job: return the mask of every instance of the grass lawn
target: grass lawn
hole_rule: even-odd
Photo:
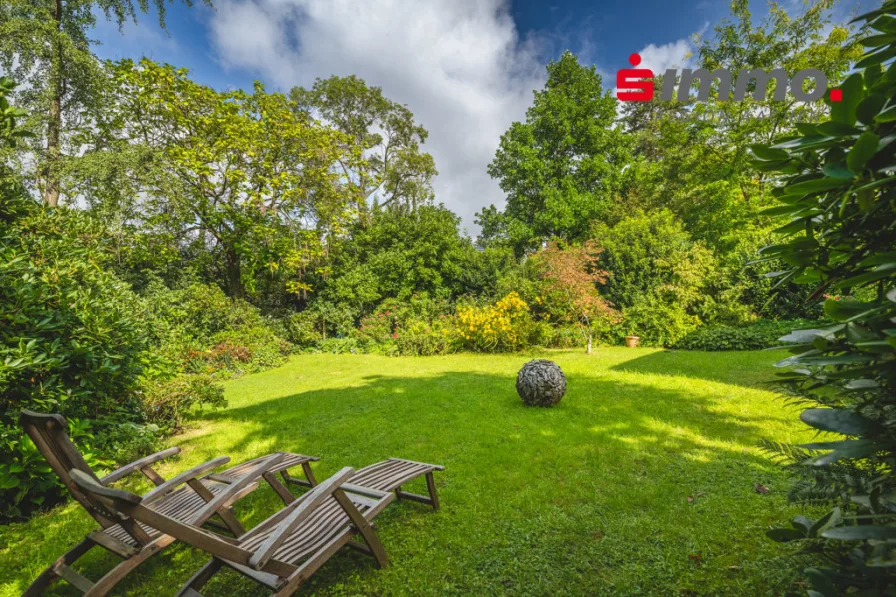
[[[599,348],[591,357],[573,352],[549,352],[568,375],[568,394],[554,409],[524,408],[514,391],[515,374],[525,361],[544,354],[480,355],[410,358],[344,355],[300,355],[280,368],[226,383],[229,407],[192,423],[192,429],[170,441],[184,450],[181,459],[160,467],[165,477],[224,453],[236,462],[281,449],[322,457],[314,470],[320,481],[344,466],[360,467],[394,455],[447,466],[435,476],[443,509],[437,513],[422,504],[397,502],[377,518],[378,530],[391,558],[391,568],[380,570],[370,558],[346,549],[329,561],[297,595],[531,594],[536,595],[779,595],[792,579],[787,567],[788,549],[762,536],[768,525],[787,521],[797,510],[786,504],[787,476],[754,447],[762,437],[793,441],[808,438],[791,410],[760,385],[773,377],[776,354],[675,352],[647,349]],[[69,504],[25,523],[0,528],[0,595],[18,595],[41,570],[93,527],[92,520]],[[114,594],[151,596],[172,594],[206,559],[199,551],[177,544],[142,566]],[[254,524],[273,512],[279,502],[267,486],[238,505],[237,512]],[[265,595],[262,588],[228,571],[206,588],[206,595]],[[113,559],[100,554],[81,569],[95,579]],[[766,495],[755,492],[757,483],[770,487]],[[424,493],[422,480],[408,490]],[[78,594],[66,587],[57,594]]]

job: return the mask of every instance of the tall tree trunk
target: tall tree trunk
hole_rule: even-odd
[[[592,340],[593,334],[589,329],[587,343],[586,354],[591,355],[592,353]]]
[[[239,257],[234,251],[227,249],[225,252],[227,264],[226,265],[226,273],[229,292],[232,298],[245,298],[245,290],[241,278],[241,269]]]
[[[51,62],[49,119],[47,125],[47,160],[42,169],[41,173],[44,183],[43,201],[46,206],[55,207],[58,203],[60,191],[60,183],[58,171],[58,162],[61,154],[60,145],[62,122],[63,70],[62,65],[63,57],[61,44],[56,39],[55,57]],[[55,8],[54,17],[56,21],[57,35],[61,35],[62,25],[62,0],[55,0]]]

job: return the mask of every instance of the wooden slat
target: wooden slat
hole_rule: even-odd
[[[151,466],[148,465],[141,468],[140,467],[140,471],[151,481],[157,486],[162,485],[166,480],[154,470]]]
[[[429,497],[417,494],[402,491],[398,493],[398,498],[404,500],[408,500],[422,503],[430,505],[434,505],[432,501]]]
[[[349,467],[345,467],[339,472],[320,484],[306,495],[310,496],[273,530],[269,536],[250,559],[249,564],[252,568],[260,569],[272,558],[283,541],[290,536],[294,528],[299,526],[305,519],[314,513],[314,508],[331,497],[332,492],[338,489],[339,485],[354,474],[355,470]]]
[[[352,477],[349,482],[359,485],[371,487],[387,491],[392,490],[405,483],[426,473],[427,469],[421,467],[415,463],[396,463],[391,466],[378,470],[374,473],[369,475]]]
[[[445,469],[444,465],[439,465],[428,463],[424,463],[406,459],[390,458],[389,461],[400,461],[412,463],[431,468],[438,471],[444,471]]]
[[[94,583],[71,568],[63,563],[57,563],[53,568],[55,573],[60,577],[79,590],[84,593],[88,592],[94,585]]]
[[[125,559],[134,556],[138,551],[135,547],[103,531],[92,531],[87,537],[106,549]]]
[[[276,575],[254,570],[254,569],[232,562],[225,561],[224,561],[226,565],[243,574],[251,578],[257,582],[270,588],[275,590],[280,587],[283,583]]]

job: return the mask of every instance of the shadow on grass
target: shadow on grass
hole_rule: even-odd
[[[764,355],[767,369],[757,368],[756,352],[723,351],[711,352],[662,350],[638,356],[613,366],[610,370],[627,373],[653,374],[698,379],[748,387],[770,388],[768,382],[773,381],[776,370],[772,365],[789,354],[781,350],[769,351],[757,354]]]
[[[723,489],[734,499],[753,499],[754,484],[768,482],[772,464],[749,448],[768,435],[767,426],[780,424],[786,415],[762,414],[761,407],[736,415],[726,409],[729,396],[710,394],[707,389],[675,390],[580,375],[571,376],[566,398],[553,409],[525,408],[515,393],[513,377],[472,372],[445,372],[427,378],[368,375],[356,386],[296,393],[209,416],[219,422],[252,421],[252,430],[241,437],[238,424],[232,424],[234,444],[264,437],[269,450],[289,450],[322,456],[317,475],[322,479],[344,465],[359,467],[393,456],[447,465],[447,471],[436,476],[444,511],[439,516],[409,505],[391,507],[377,522],[390,539],[400,538],[409,522],[439,545],[481,553],[469,565],[503,571],[502,589],[521,589],[536,580],[519,563],[526,560],[514,549],[503,547],[522,521],[542,518],[549,511],[588,513],[596,521],[636,512],[664,518],[674,509],[668,502]],[[356,554],[342,554],[315,576],[312,587],[324,589],[355,575],[383,574]],[[670,375],[669,355],[658,353],[625,364],[627,370],[650,370]],[[576,550],[576,546],[557,545],[543,537],[531,549]],[[578,530],[556,529],[574,534],[581,543],[589,542]],[[491,528],[486,543],[477,527]],[[466,531],[451,526],[463,520]],[[681,533],[688,535],[687,523],[682,521]],[[605,532],[598,528],[591,537]]]
[[[781,473],[751,447],[789,417],[761,407],[767,396],[730,384],[727,393],[688,378],[719,380],[674,358],[678,353],[654,353],[617,366],[613,369],[681,376],[674,387],[571,374],[566,398],[552,409],[526,408],[515,394],[513,375],[445,371],[425,377],[370,375],[350,386],[293,393],[285,386],[280,397],[207,415],[203,430],[186,444],[201,444],[205,433],[224,433],[225,452],[248,458],[279,449],[322,457],[314,466],[319,481],[347,465],[358,468],[392,456],[447,465],[436,477],[443,509],[438,514],[419,504],[397,503],[377,518],[377,528],[396,565],[381,572],[368,557],[344,550],[329,561],[297,595],[345,592],[347,582],[352,591],[382,594],[410,592],[417,582],[430,593],[439,593],[437,581],[455,593],[477,594],[511,592],[587,594],[600,582],[637,582],[646,593],[673,593],[701,583],[688,554],[702,545],[726,545],[758,520],[767,503],[752,488],[758,483],[773,485]],[[159,585],[169,594],[206,560],[204,554],[181,545],[145,564],[123,586],[126,592]],[[270,490],[262,490],[239,505],[238,514],[253,525],[279,507]],[[207,595],[264,595],[264,589],[229,572],[211,584]],[[763,570],[750,577],[750,591],[781,592]],[[85,570],[96,579],[104,571],[93,561]]]

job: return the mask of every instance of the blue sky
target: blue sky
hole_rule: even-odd
[[[286,91],[294,85],[311,85],[316,77],[355,74],[382,88],[387,96],[406,104],[431,134],[425,146],[434,155],[440,174],[435,183],[437,198],[460,215],[469,231],[474,234],[473,214],[486,205],[503,203],[503,193],[485,172],[501,136],[512,121],[523,119],[534,90],[543,84],[545,63],[568,48],[605,74],[605,85],[610,88],[615,71],[626,66],[629,53],[641,51],[645,66],[658,70],[683,63],[692,47],[689,40],[694,33],[712,34],[712,27],[729,12],[726,0],[642,0],[638,3],[581,0],[214,0],[215,7],[172,5],[167,12],[168,34],[158,27],[156,14],[141,17],[139,25],[127,24],[122,35],[114,25],[101,21],[94,33],[100,57],[114,59],[147,57],[191,69],[194,79],[217,88],[248,87],[257,78],[274,90]],[[838,18],[875,8],[874,0],[845,0],[835,10]],[[766,2],[750,0],[755,19],[767,14]],[[790,10],[801,10],[800,0],[781,1]]]

